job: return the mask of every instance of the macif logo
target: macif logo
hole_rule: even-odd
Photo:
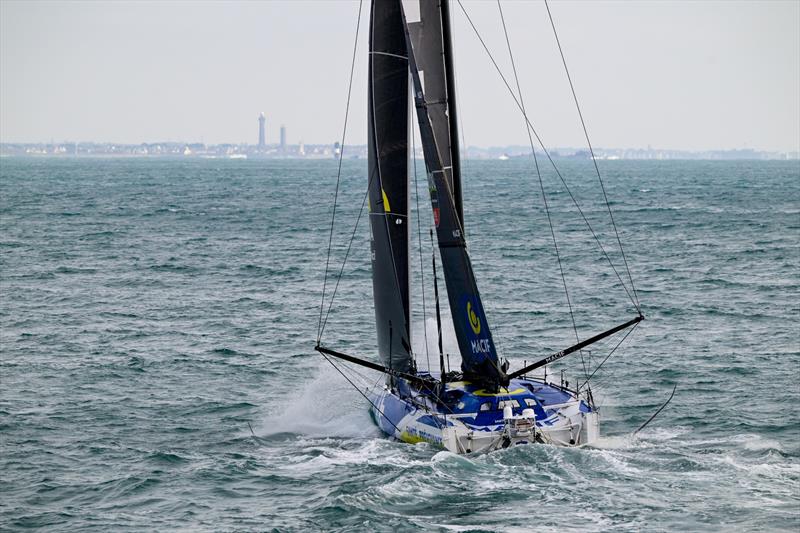
[[[465,295],[463,301],[463,307],[469,327],[465,332],[469,341],[469,345],[472,351],[473,355],[480,356],[492,355],[493,351],[492,343],[489,339],[489,329],[483,322],[483,309],[476,296]]]
[[[464,322],[460,322],[462,330],[474,358],[471,364],[482,359],[486,356],[495,358],[494,352],[494,348],[490,339],[490,334],[488,326],[485,322],[485,317],[478,295],[464,294],[460,300],[462,312],[464,313],[468,327],[464,327]]]
[[[481,328],[481,323],[480,318],[475,312],[472,307],[472,301],[467,302],[466,310],[469,323],[475,335],[480,334]]]

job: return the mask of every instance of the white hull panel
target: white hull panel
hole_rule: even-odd
[[[408,395],[402,398],[388,387],[371,398],[373,405],[371,412],[378,426],[386,433],[399,440],[410,443],[426,442],[436,447],[460,454],[491,451],[521,444],[544,443],[561,446],[584,446],[593,444],[599,437],[599,414],[588,407],[584,401],[564,390],[540,383],[534,386],[557,390],[566,401],[549,405],[534,393],[527,381],[522,388],[513,386],[496,394],[479,391],[472,393],[490,407],[480,411],[460,412],[456,409],[449,409],[441,402],[434,402],[428,397]],[[458,387],[450,387],[449,383],[448,392]]]

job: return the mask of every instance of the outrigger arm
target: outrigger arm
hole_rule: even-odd
[[[529,365],[508,375],[508,379],[514,379],[543,366],[566,356],[622,330],[636,324],[644,319],[644,315],[640,315],[631,320],[592,337]],[[388,367],[317,345],[314,349],[322,354],[331,356],[402,379],[428,387],[430,386],[430,382],[418,376],[403,372],[393,370]]]
[[[358,365],[387,374],[392,376],[401,378],[426,387],[430,387],[430,382],[418,376],[403,372],[393,370],[387,367],[356,357],[339,352],[317,345],[314,349],[324,355],[329,355]]]
[[[644,316],[642,314],[631,320],[576,344],[564,350],[558,352],[529,365],[508,375],[508,379],[513,379],[523,375],[531,371],[548,364],[583,348],[631,326],[643,320]]]

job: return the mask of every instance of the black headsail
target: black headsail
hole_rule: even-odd
[[[473,273],[454,196],[443,161],[442,153],[449,148],[441,145],[434,131],[433,116],[446,120],[446,115],[433,113],[436,102],[428,102],[422,84],[418,65],[403,13],[403,27],[406,31],[409,66],[413,82],[414,99],[429,181],[429,188],[451,312],[462,361],[462,369],[466,379],[481,382],[489,386],[495,386],[508,381],[501,368]]]
[[[405,27],[399,1],[372,0],[369,39],[368,126],[369,188],[373,289],[379,352],[383,364],[394,371],[403,372],[413,371],[413,360],[410,350],[410,310],[408,259],[408,141],[409,133],[408,74]]]

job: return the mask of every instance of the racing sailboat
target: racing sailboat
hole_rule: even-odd
[[[448,0],[420,0],[419,21],[408,22],[402,0],[373,0],[370,14],[368,94],[368,204],[371,233],[372,278],[379,363],[323,346],[319,337],[315,349],[329,360],[339,359],[387,374],[383,388],[366,395],[374,421],[385,434],[409,443],[424,442],[457,453],[479,452],[536,442],[567,446],[588,446],[599,438],[599,416],[589,387],[570,389],[567,382],[551,382],[545,377],[528,377],[532,372],[642,321],[642,314],[512,372],[508,362],[499,357],[477,285],[465,237],[450,12]],[[411,339],[409,178],[411,110],[408,102],[413,101],[424,156],[436,241],[461,362],[460,371],[447,371],[441,337],[436,254],[432,258],[439,342],[439,371],[417,369]]]

